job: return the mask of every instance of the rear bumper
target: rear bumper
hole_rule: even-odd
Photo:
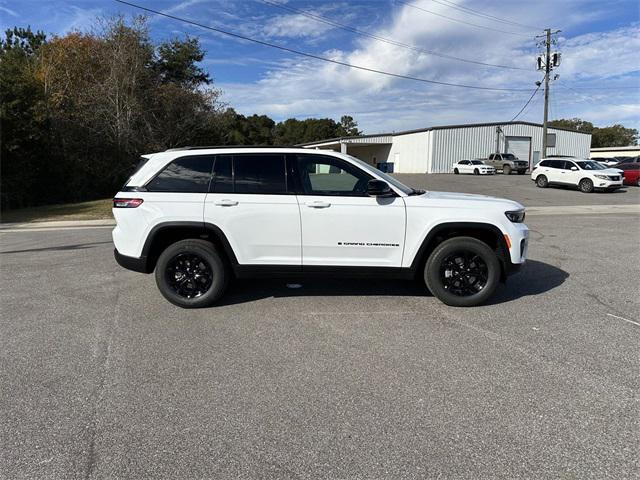
[[[149,273],[147,266],[147,256],[139,257],[131,257],[120,254],[117,249],[114,249],[114,256],[117,263],[124,268],[137,272],[142,273]]]

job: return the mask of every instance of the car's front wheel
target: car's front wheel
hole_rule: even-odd
[[[594,184],[593,183],[590,179],[587,178],[583,179],[579,182],[579,189],[584,193],[589,193],[593,192],[594,188]]]
[[[536,186],[540,188],[546,188],[548,185],[548,180],[546,176],[544,175],[539,175],[536,179]]]
[[[425,282],[431,293],[444,303],[451,306],[462,307],[476,306],[485,302],[494,292],[498,284],[500,276],[500,264],[495,253],[486,243],[471,237],[457,237],[445,241],[438,245],[426,262],[424,273]]]
[[[480,173],[478,169],[476,167],[473,172],[475,176],[476,175],[479,175]]]
[[[456,167],[454,170],[454,174],[457,174],[455,175],[459,174],[459,171]]]
[[[211,243],[200,239],[187,239],[176,242],[165,249],[159,257],[155,271],[156,283],[161,293],[169,302],[184,308],[197,308],[211,306],[224,294],[228,280],[228,273],[224,263],[217,251]]]
[[[503,174],[506,175],[510,175],[512,170],[510,165],[504,165],[503,168]]]

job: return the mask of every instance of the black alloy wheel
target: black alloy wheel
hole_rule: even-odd
[[[214,245],[206,240],[190,238],[178,241],[168,246],[159,256],[155,269],[155,277],[158,288],[162,294],[169,302],[184,308],[198,308],[211,306],[219,300],[225,292],[230,276],[225,261]]]
[[[457,296],[466,297],[479,293],[482,289],[486,287],[488,280],[488,266],[480,256],[471,251],[466,250],[462,250],[450,254],[443,259],[440,266],[440,279],[444,289],[449,292]]]
[[[189,252],[178,254],[171,259],[168,264],[165,271],[166,279],[169,286],[180,296],[187,299],[198,298],[205,294],[211,286],[213,281],[213,274],[211,266],[201,257],[194,253]]]
[[[501,266],[496,251],[486,243],[476,238],[460,236],[448,239],[439,244],[427,259],[424,271],[424,278],[426,285],[433,295],[447,305],[459,307],[467,307],[474,306],[484,303],[493,293],[497,287],[500,280]]]

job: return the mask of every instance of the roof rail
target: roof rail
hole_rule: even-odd
[[[214,149],[221,149],[240,148],[244,148],[248,149],[253,148],[272,148],[276,149],[281,148],[301,148],[296,146],[290,145],[218,145],[216,146],[188,146],[172,148],[165,150],[166,152],[175,151],[191,150]]]

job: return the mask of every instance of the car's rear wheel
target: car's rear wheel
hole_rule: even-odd
[[[169,302],[184,308],[197,308],[211,306],[224,294],[228,280],[228,273],[222,259],[211,243],[200,239],[187,239],[176,242],[165,249],[159,257],[155,271],[156,283],[161,293]]]
[[[476,167],[473,172],[474,174],[475,175],[479,175],[479,171]]]
[[[486,243],[471,237],[457,237],[445,241],[438,245],[426,262],[424,273],[425,282],[431,293],[444,303],[451,306],[462,307],[476,306],[485,302],[494,292],[498,284],[500,276],[500,264],[494,251]]]
[[[589,193],[593,192],[594,188],[593,182],[589,179],[585,178],[586,179],[582,179],[579,183],[579,189],[584,193]]]
[[[546,176],[544,175],[539,175],[536,179],[536,186],[540,188],[546,188],[548,185],[548,180]]]
[[[455,175],[459,174],[459,171],[456,167],[454,170],[454,174],[457,174]]]
[[[510,165],[504,165],[503,168],[503,174],[506,175],[510,175],[512,170]]]

